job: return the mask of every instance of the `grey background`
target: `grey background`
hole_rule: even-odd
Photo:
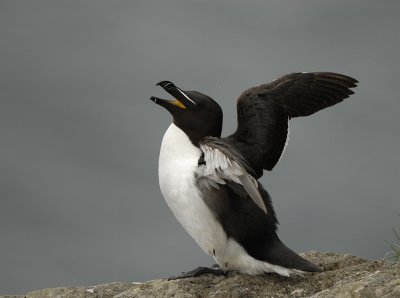
[[[0,294],[25,292],[29,290],[66,285],[87,285],[115,281],[140,281],[173,275],[200,265],[210,265],[213,261],[202,252],[175,220],[163,200],[158,187],[157,164],[159,146],[164,132],[171,120],[170,115],[148,100],[151,95],[165,97],[165,93],[153,84],[161,80],[171,80],[184,89],[201,91],[219,101],[225,113],[224,136],[234,131],[236,123],[235,99],[245,89],[294,71],[334,71],[353,76],[360,81],[356,94],[344,103],[309,117],[292,121],[289,147],[274,172],[264,174],[262,181],[271,194],[280,222],[279,235],[288,246],[299,252],[313,250],[355,254],[369,258],[382,258],[390,250],[386,241],[395,241],[391,228],[400,226],[399,173],[399,86],[400,2],[396,1],[213,1],[29,1],[1,0],[0,5],[0,251]]]

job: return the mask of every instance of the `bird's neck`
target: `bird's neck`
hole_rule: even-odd
[[[188,137],[191,143],[195,146],[199,148],[199,141],[206,137],[218,137],[218,139],[221,135],[222,127],[222,120],[217,123],[200,123],[202,124],[197,125],[193,125],[193,127],[190,127],[184,126],[178,121],[174,119],[173,125],[174,125],[179,129],[181,130],[183,134]],[[202,129],[198,129],[200,125]]]
[[[188,159],[193,160],[200,157],[201,153],[199,147],[195,146],[184,131],[173,123],[169,127],[164,135],[162,142],[160,153],[160,159],[169,159],[173,160],[180,159]]]

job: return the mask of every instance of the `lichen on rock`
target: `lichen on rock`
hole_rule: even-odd
[[[371,261],[356,256],[327,253],[309,252],[301,255],[325,270],[322,272],[301,276],[283,277],[276,274],[267,274],[259,276],[252,276],[239,274],[232,272],[225,276],[215,276],[207,275],[195,278],[176,280],[159,279],[141,283],[111,283],[88,287],[68,287],[47,289],[31,292],[21,296],[0,296],[10,298],[51,298],[55,297],[62,298],[98,298],[165,297],[298,297],[400,297],[400,268],[398,262],[380,261]]]

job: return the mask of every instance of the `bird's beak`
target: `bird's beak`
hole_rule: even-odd
[[[175,100],[168,100],[159,98],[154,96],[149,99],[151,100],[157,104],[161,105],[165,107],[168,105],[173,105],[183,109],[185,109],[191,105],[197,106],[196,105],[196,103],[183,91],[172,83],[168,81],[162,81],[158,83],[157,84],[155,84],[160,86],[175,98]]]
[[[159,105],[163,106],[167,108],[167,107],[172,105],[183,109],[186,109],[186,106],[182,104],[179,100],[169,100],[156,97],[152,96],[151,98],[150,96],[150,100]]]

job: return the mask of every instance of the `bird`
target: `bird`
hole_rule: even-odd
[[[342,101],[354,93],[351,89],[357,86],[358,81],[352,77],[332,72],[295,72],[280,77],[273,81],[247,89],[237,99],[237,130],[226,137],[221,137],[223,114],[221,107],[214,99],[197,91],[185,91],[169,81],[163,81],[156,83],[174,98],[166,99],[153,96],[149,99],[166,110],[172,115],[173,120],[163,137],[160,149],[158,171],[160,190],[168,206],[178,221],[206,254],[210,255],[217,263],[211,267],[200,267],[169,279],[176,279],[199,276],[205,274],[226,274],[231,271],[252,275],[276,273],[282,276],[301,275],[312,272],[321,272],[321,268],[305,259],[285,245],[278,236],[277,231],[278,220],[269,194],[259,181],[265,170],[270,172],[279,161],[287,144],[289,132],[289,122],[292,118],[308,116]]]

